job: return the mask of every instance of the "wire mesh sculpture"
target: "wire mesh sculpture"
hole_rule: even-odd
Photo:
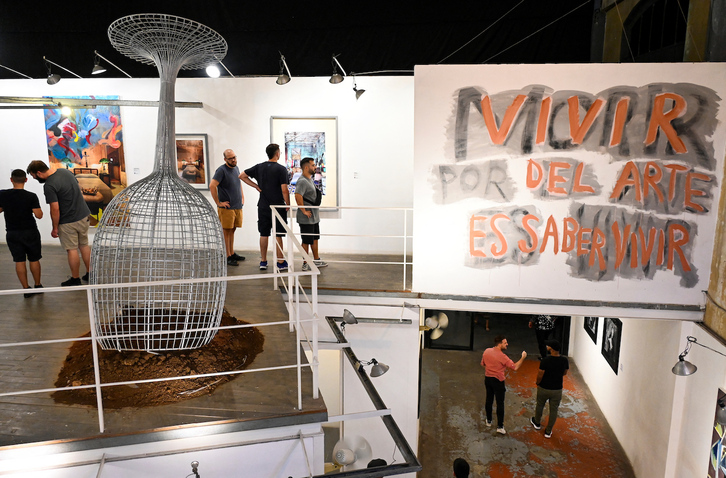
[[[122,350],[180,350],[198,348],[208,343],[215,335],[220,322],[226,293],[226,282],[200,282],[193,280],[226,276],[226,257],[222,230],[216,212],[205,197],[176,174],[174,90],[176,77],[180,69],[197,69],[219,61],[226,55],[227,42],[214,30],[191,20],[165,14],[141,14],[120,18],[109,26],[108,35],[112,44],[119,52],[144,63],[157,65],[161,82],[154,170],[150,175],[128,187],[114,197],[103,214],[93,241],[90,284],[107,284],[188,279],[186,283],[97,289],[93,291],[96,333],[102,348]]]

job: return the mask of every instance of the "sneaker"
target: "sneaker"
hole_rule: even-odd
[[[285,259],[281,262],[277,262],[276,267],[277,265],[277,269],[279,272],[283,272],[288,270],[288,264]]]
[[[540,430],[541,429],[541,425],[537,424],[534,419],[533,416],[531,419],[530,417],[530,422],[532,425],[536,430]]]
[[[230,256],[228,257],[226,262],[228,266],[239,266],[238,262],[234,258],[233,256]]]
[[[259,264],[259,269],[262,270],[267,270],[267,261],[261,261]]]
[[[30,298],[35,294],[30,293],[24,293],[24,298]],[[27,289],[31,289],[31,287],[26,287],[28,288],[24,288]]]
[[[81,280],[85,282],[89,282],[89,278],[90,274],[88,271],[84,276],[81,277]]]
[[[320,259],[316,260],[314,260],[314,263],[318,268],[327,267],[328,265],[329,264]]]
[[[307,262],[303,262],[302,267],[302,271],[311,271],[311,267],[310,266]]]
[[[80,278],[76,278],[70,277],[69,279],[61,283],[61,286],[78,286],[82,285],[81,280]]]
[[[486,419],[485,423],[487,427],[491,427],[492,425],[492,421],[487,419]]]
[[[506,430],[502,427],[497,428],[497,433],[504,435],[506,435]]]
[[[551,438],[552,434],[552,431],[547,432],[546,430],[544,435],[546,439],[547,438]]]
[[[238,253],[233,253],[230,257],[237,261],[244,261],[245,259],[245,257],[237,254]]]

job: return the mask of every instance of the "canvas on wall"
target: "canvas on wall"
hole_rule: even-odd
[[[599,317],[584,317],[584,328],[587,333],[596,345],[597,343],[597,331],[598,327]]]
[[[197,189],[209,189],[208,155],[207,134],[175,134],[176,150],[177,172],[181,179]]]
[[[96,225],[100,220],[104,210],[114,196],[127,186],[120,106],[97,106],[90,108],[72,108],[69,114],[65,114],[59,109],[44,109],[44,115],[49,167],[53,170],[63,167],[74,173],[83,193],[83,197],[91,211],[91,225]],[[119,99],[114,96],[97,96],[90,99]]]
[[[719,422],[718,417],[718,411],[726,401],[726,393],[719,388],[717,396],[715,413],[711,439],[711,448],[709,456],[709,461],[707,478],[722,478],[726,477],[726,443],[723,442],[726,440],[726,427]]]
[[[290,193],[294,194],[295,185],[302,172],[300,168],[300,161],[307,157],[313,158],[316,168],[312,179],[322,193],[321,207],[326,208],[333,208],[338,206],[338,162],[337,117],[302,117],[298,118],[278,117],[271,117],[271,142],[280,145],[281,155],[280,163],[285,165],[289,176]]]
[[[617,376],[618,372],[620,351],[623,324],[621,320],[616,318],[604,318],[601,352],[603,356]]]
[[[725,139],[723,127],[726,67],[720,64],[694,65],[693,69],[675,69],[670,65],[505,65],[416,67],[415,76],[414,236],[414,290],[421,292],[524,297],[639,303],[690,305],[695,313],[704,300],[700,290],[707,288],[722,175]],[[439,270],[453,270],[456,282],[440,275]]]

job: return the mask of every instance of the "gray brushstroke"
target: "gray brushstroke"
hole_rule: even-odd
[[[464,165],[434,165],[432,173],[431,184],[434,191],[434,202],[438,204],[450,204],[468,198],[479,198],[497,202],[507,202],[511,200],[516,192],[516,184],[509,174],[506,160],[492,160],[476,164]]]

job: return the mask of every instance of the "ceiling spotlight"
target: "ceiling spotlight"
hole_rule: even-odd
[[[369,362],[363,361],[360,362],[361,368],[368,365],[372,365],[370,376],[374,378],[381,376],[387,372],[390,368],[389,366],[383,363],[379,363],[375,358],[372,358]]]
[[[69,106],[61,106],[61,113],[65,116],[67,116],[71,114],[72,110]]]
[[[106,68],[99,64],[101,59],[102,59],[106,62],[111,65],[122,73],[129,78],[133,78],[130,75],[113,63],[96,51],[94,50],[95,57],[94,60],[94,66],[92,70],[92,74],[94,75],[103,73],[107,71]]]
[[[343,319],[340,324],[341,329],[344,333],[346,324],[357,324],[358,322],[357,318],[347,309],[344,309],[343,315]]]
[[[337,58],[338,55],[333,55],[332,57],[333,73],[329,81],[332,84],[337,84],[342,82],[347,75],[345,71],[338,61]],[[338,66],[343,73],[342,75],[337,72]]]
[[[62,69],[78,78],[82,78],[81,76],[58,64],[48,59],[44,55],[43,59],[45,63],[48,72],[47,83],[51,85],[58,83],[61,79],[60,75],[56,74],[52,74],[51,69],[51,64],[57,67]]]
[[[52,85],[56,84],[57,83],[61,80],[61,78],[59,74],[53,74],[51,70],[51,66],[49,62],[44,58],[44,60],[48,75],[47,76],[47,84]]]
[[[219,78],[221,74],[220,70],[219,69],[216,65],[213,64],[206,67],[206,72],[209,77],[214,78]]]
[[[716,419],[718,423],[722,425],[726,425],[726,403],[722,400],[721,399],[718,403],[718,407],[716,415]]]
[[[685,349],[679,356],[679,361],[672,367],[672,373],[679,376],[688,376],[693,374],[697,371],[697,367],[693,364],[685,360],[685,357],[690,351],[692,344],[695,344],[710,350],[726,357],[726,355],[714,349],[697,342],[697,338],[691,336],[687,336],[687,344]],[[723,412],[724,423],[726,421],[726,411]]]
[[[100,59],[99,54],[95,53],[94,61],[94,65],[91,74],[95,75],[107,72],[106,68],[100,65]]]
[[[198,470],[199,462],[197,461],[193,461],[191,462],[192,474],[193,474],[198,478],[200,477]]]
[[[358,89],[354,73],[353,75],[354,81],[353,91],[355,92],[356,100],[360,98],[365,91],[365,89]]]
[[[290,71],[286,63],[284,55],[280,51],[280,71],[277,81],[276,79],[276,84],[281,85],[287,84],[291,79]]]

